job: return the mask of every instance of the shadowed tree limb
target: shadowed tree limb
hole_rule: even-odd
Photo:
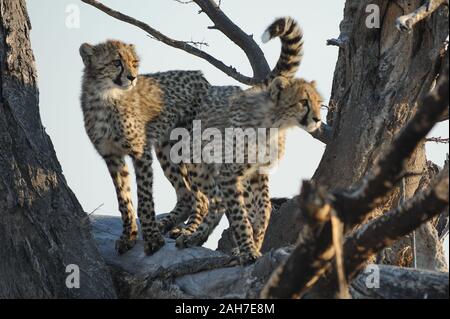
[[[394,187],[403,173],[404,164],[420,142],[424,139],[448,108],[449,95],[448,88],[448,66],[447,66],[436,87],[420,104],[417,112],[395,140],[390,148],[366,176],[359,187],[354,192],[336,192],[331,195],[320,195],[324,199],[319,206],[317,200],[311,201],[313,194],[299,197],[301,210],[304,215],[314,216],[326,206],[329,211],[335,210],[348,229],[357,225],[371,212]],[[302,296],[306,291],[312,287],[326,270],[334,256],[334,249],[332,244],[331,225],[330,221],[310,223],[301,233],[296,248],[286,262],[281,265],[268,282],[262,293],[263,298],[290,298]],[[302,193],[311,189],[304,189]]]
[[[371,265],[352,282],[351,288],[353,297],[357,299],[449,299],[449,273],[424,270],[383,265]],[[381,280],[379,287],[373,286],[374,282],[374,271],[377,271]]]
[[[424,223],[441,214],[449,204],[449,173],[448,164],[440,173],[431,187],[395,209],[371,221],[363,226],[345,240],[344,249],[345,262],[344,267],[346,279],[350,282],[358,275],[372,256],[389,246],[397,240],[407,235],[419,227]],[[338,271],[335,265],[327,272],[326,276],[322,276],[307,297],[334,298],[339,294],[339,284],[337,280]]]

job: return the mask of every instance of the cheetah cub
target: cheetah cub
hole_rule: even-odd
[[[210,86],[201,73],[196,71],[174,71],[145,75],[138,75],[139,60],[133,45],[111,40],[97,45],[83,44],[79,50],[85,67],[82,82],[81,104],[86,132],[94,146],[106,163],[115,187],[123,223],[123,232],[116,244],[116,249],[120,255],[135,246],[138,230],[130,193],[130,179],[128,169],[124,160],[125,156],[130,156],[133,160],[138,188],[138,215],[142,228],[145,254],[151,254],[164,245],[164,239],[160,232],[156,221],[152,193],[153,174],[152,169],[152,147],[156,147],[168,140],[168,134],[179,122],[190,119],[195,113],[195,107],[199,105],[202,98],[208,91]],[[165,167],[165,170],[177,171],[177,167]],[[191,199],[178,198],[182,202],[191,203]],[[184,185],[173,185],[180,189]]]
[[[267,88],[274,78],[281,76],[289,79],[294,77],[298,70],[302,60],[303,52],[303,33],[297,21],[290,17],[280,17],[268,26],[263,36],[263,42],[267,42],[278,37],[281,43],[281,52],[275,68],[271,71],[263,82],[252,87],[247,91],[256,91],[267,90]],[[198,227],[202,226],[202,233],[210,233],[220,220],[219,216],[212,218],[213,214],[210,214],[207,219],[209,231],[206,230],[206,223],[202,223],[204,217],[208,213],[207,208],[208,203],[205,205],[197,205],[190,216],[186,225],[174,227],[170,232],[171,238],[177,238],[182,235],[189,235],[195,232]],[[233,98],[243,91],[240,87],[232,86],[218,87],[212,86],[202,103],[200,111],[208,115],[207,110],[222,112],[229,107],[229,100]],[[260,193],[253,187],[257,184],[251,182],[259,180],[267,184],[268,177],[258,173],[253,177],[249,177],[245,183],[246,192],[244,192],[246,204],[249,208],[249,215],[251,219],[254,214],[253,202],[259,200],[257,195],[253,201],[252,195]],[[190,188],[197,199],[201,199],[205,203],[204,195],[195,186]],[[266,226],[254,226],[254,228],[262,230]],[[257,219],[265,223],[267,219]],[[261,237],[262,235],[255,234],[255,237]],[[181,188],[176,191],[181,193]],[[189,176],[185,179],[189,180]]]
[[[217,145],[221,145],[223,158],[218,159],[216,154],[212,155],[215,159],[213,163],[187,164],[192,184],[209,198],[209,212],[202,224],[193,234],[180,236],[177,240],[178,247],[196,246],[203,243],[212,231],[208,219],[218,219],[225,211],[239,249],[239,263],[244,264],[255,261],[260,255],[260,251],[271,210],[266,174],[262,169],[270,167],[283,156],[286,130],[298,126],[311,133],[321,126],[320,110],[322,99],[316,88],[315,82],[309,82],[302,79],[289,79],[281,76],[274,79],[266,89],[244,91],[230,99],[228,107],[207,111],[199,115],[197,119],[201,121],[202,132],[208,129],[218,130],[223,138]],[[253,144],[242,132],[248,132],[248,128],[260,135],[261,129],[268,138]],[[257,154],[261,152],[268,156],[269,161],[250,161],[250,154]],[[231,142],[225,130],[230,128],[239,129]],[[246,189],[248,182],[251,186],[253,204],[248,205],[246,197],[250,196]],[[276,144],[277,158],[271,158],[268,152]],[[275,128],[278,134],[274,136],[268,131]],[[233,144],[232,150],[223,146]],[[237,159],[243,155],[244,161]],[[229,161],[231,155],[233,161]],[[203,147],[208,144],[204,142]]]

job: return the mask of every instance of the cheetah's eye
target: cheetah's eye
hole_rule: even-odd
[[[120,67],[122,65],[122,61],[119,59],[114,60],[112,63],[115,65],[113,66]]]

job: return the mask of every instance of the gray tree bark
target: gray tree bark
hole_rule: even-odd
[[[28,17],[24,0],[0,0],[0,190],[0,298],[114,298],[115,294],[111,278],[90,234],[89,220],[66,182],[49,137],[42,126],[39,113],[39,96],[34,58],[30,42],[30,33],[31,25]],[[66,272],[66,267],[72,264],[78,266],[80,271],[80,287],[69,289],[66,285],[67,275],[76,275],[76,271]],[[77,280],[70,277],[69,281],[76,286]]]
[[[333,141],[328,144],[321,162],[314,176],[315,180],[331,189],[350,188],[357,183],[416,111],[417,104],[430,90],[440,70],[442,61],[447,62],[448,56],[442,60],[441,54],[448,31],[448,8],[443,6],[425,20],[416,25],[410,33],[402,33],[397,30],[395,22],[398,17],[412,12],[422,5],[420,0],[411,1],[360,1],[348,0],[345,7],[340,38],[347,39],[340,50],[335,72],[331,101],[332,109],[327,118],[333,129]],[[405,167],[406,172],[420,174],[405,178],[404,189],[400,185],[374,212],[374,216],[380,215],[397,205],[401,200],[411,198],[418,189],[422,173],[426,172],[427,162],[424,144],[418,148]],[[392,246],[385,254],[384,262],[397,265],[412,266],[411,237]],[[380,28],[369,29],[366,25],[368,14],[365,10],[369,4],[377,4],[380,9]],[[422,232],[417,232],[416,242],[425,242]],[[427,255],[427,251],[422,251],[419,246],[419,259],[423,260]],[[440,246],[441,242],[435,241],[433,245]]]
[[[326,120],[332,129],[332,136],[326,147],[324,155],[313,177],[316,182],[330,190],[350,189],[356,185],[372,166],[375,161],[392,142],[394,138],[414,114],[418,103],[431,89],[444,63],[448,63],[448,55],[442,53],[445,41],[448,35],[448,7],[442,6],[430,16],[416,25],[410,33],[403,33],[397,30],[395,21],[398,17],[412,12],[421,6],[421,1],[347,0],[344,11],[344,18],[340,26],[341,32],[339,39],[329,43],[339,43],[339,55],[335,70],[329,112]],[[427,173],[427,160],[423,143],[409,160],[405,167],[405,187],[400,182],[396,188],[373,213],[373,217],[378,216],[398,205],[401,200],[409,199],[416,193],[423,175]],[[383,262],[396,265],[412,266],[411,240],[409,236],[383,253]],[[296,231],[283,232],[283,243],[294,244],[297,240],[297,235],[302,223],[299,219],[298,207],[275,217],[274,222],[281,225],[295,225]],[[380,9],[380,28],[369,28],[365,25],[369,14],[366,9],[369,4],[376,4]],[[279,238],[280,228],[269,226],[267,238]],[[440,241],[435,241],[433,250],[442,251],[442,245]],[[430,255],[419,247],[418,253],[424,256],[422,260]],[[417,241],[427,240],[419,230]],[[436,270],[442,270],[445,266],[438,260]],[[266,250],[273,248],[271,242],[264,245]],[[293,199],[289,205],[296,206],[297,199]]]

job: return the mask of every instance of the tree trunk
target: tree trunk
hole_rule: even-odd
[[[351,290],[353,297],[357,299],[449,299],[449,274],[442,272],[436,272],[421,270],[413,270],[389,266],[378,265],[379,275],[379,283],[375,286],[371,286],[374,282],[373,273],[370,269],[366,272],[361,273],[352,283]]]
[[[341,39],[347,39],[340,50],[335,72],[331,101],[332,108],[328,115],[328,122],[333,126],[333,140],[327,146],[325,153],[314,177],[321,185],[326,185],[331,189],[350,188],[358,182],[415,112],[418,103],[430,90],[436,78],[441,63],[440,54],[448,34],[448,9],[443,6],[427,19],[416,25],[410,33],[400,33],[395,26],[395,22],[398,17],[410,13],[421,5],[421,1],[388,1],[384,0],[372,1],[347,0],[344,12],[344,19],[341,25]],[[401,182],[398,187],[372,215],[379,215],[396,206],[403,199],[410,199],[418,188],[421,176],[417,175],[405,178],[403,191]],[[406,266],[413,265],[409,239],[389,250],[385,255],[389,255],[390,263]],[[422,144],[405,166],[405,171],[409,173],[423,173],[427,167],[425,149]],[[366,9],[369,4],[376,4],[380,9],[380,28],[368,28],[365,23],[368,16]],[[441,245],[438,240],[435,245]]]
[[[0,298],[110,298],[115,296],[111,278],[91,236],[88,218],[68,186],[63,175],[51,142],[41,123],[38,106],[39,102],[35,64],[29,37],[31,28],[24,0],[0,0],[0,160]],[[77,271],[76,265],[80,272],[78,289]],[[65,268],[69,265],[75,265],[75,268]],[[66,280],[73,285],[68,288]]]

